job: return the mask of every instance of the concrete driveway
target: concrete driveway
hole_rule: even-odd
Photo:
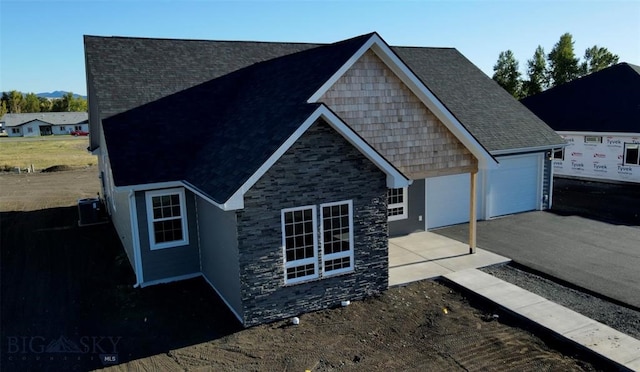
[[[514,215],[478,223],[478,247],[512,259],[516,262],[536,270],[630,305],[640,309],[640,228],[636,226],[616,225],[575,216],[561,216],[548,212],[539,211]],[[467,239],[468,225],[462,224],[432,231],[463,242]]]

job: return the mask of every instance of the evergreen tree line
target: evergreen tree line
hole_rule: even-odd
[[[81,97],[74,97],[73,92],[68,92],[61,98],[55,99],[51,99],[43,97],[39,97],[34,93],[24,94],[15,90],[7,92],[2,92],[2,96],[0,100],[0,117],[7,113],[25,113],[48,112],[87,112],[87,100]]]
[[[619,57],[609,52],[606,48],[595,45],[585,50],[584,56],[581,62],[575,55],[573,36],[569,33],[564,33],[553,47],[549,53],[545,54],[543,47],[538,45],[532,58],[527,61],[526,77],[524,80],[519,70],[519,64],[511,50],[501,52],[496,63],[493,68],[494,73],[492,79],[494,80],[517,99],[522,98],[539,93],[547,89],[570,81],[618,63]]]

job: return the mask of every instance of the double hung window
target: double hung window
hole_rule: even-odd
[[[624,165],[640,165],[640,144],[636,143],[624,143]]]
[[[151,249],[158,249],[169,248],[188,244],[188,237],[186,213],[184,188],[171,189],[146,192],[146,199],[148,223],[150,245]]]
[[[388,221],[394,221],[408,218],[408,208],[407,187],[404,188],[392,188],[388,189],[387,193],[388,211]]]

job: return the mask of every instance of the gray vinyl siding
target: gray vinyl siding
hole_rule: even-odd
[[[234,211],[223,211],[200,197],[196,197],[199,232],[202,273],[239,316],[242,317],[242,305],[240,287],[240,277],[237,235],[236,215]]]
[[[425,225],[425,182],[424,178],[419,180],[415,180],[408,188],[408,215],[407,219],[392,221],[389,222],[389,235],[392,236],[406,235],[418,231],[424,231]]]
[[[135,272],[135,265],[133,235],[132,230],[130,209],[128,192],[115,192],[109,197],[112,198],[115,205],[115,213],[111,213],[111,219],[126,253],[130,263]]]
[[[184,275],[195,274],[200,273],[200,267],[198,241],[198,232],[195,199],[194,195],[189,191],[185,189],[185,194],[189,240],[189,245],[153,250],[150,249],[149,233],[147,219],[145,192],[136,192],[136,199],[140,245],[142,266],[145,284],[147,282],[161,280]]]
[[[313,125],[269,170],[245,195],[245,208],[237,212],[240,270],[244,325],[249,326],[338,305],[343,300],[355,300],[384,291],[388,285],[388,228],[387,224],[386,175],[381,171],[326,123],[320,122]],[[354,272],[288,285],[284,285],[284,268],[282,240],[281,209],[319,204],[348,200],[353,201]]]

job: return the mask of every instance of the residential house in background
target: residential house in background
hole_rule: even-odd
[[[558,176],[600,180],[601,181],[631,182],[640,183],[640,66],[624,63],[615,65],[524,99],[521,102],[542,119],[567,141],[567,147],[554,152],[553,167],[554,174]]]
[[[22,137],[68,134],[75,130],[88,132],[89,128],[87,112],[43,112],[41,113],[9,113],[4,115],[0,120],[9,137]]]
[[[388,237],[460,222],[548,207],[551,184],[549,154],[564,143],[561,138],[454,49],[390,47],[374,32],[332,44],[237,42],[85,36],[91,150],[98,155],[105,202],[140,286],[201,276],[212,286],[245,327],[335,305],[344,300],[357,300],[388,288]]]

